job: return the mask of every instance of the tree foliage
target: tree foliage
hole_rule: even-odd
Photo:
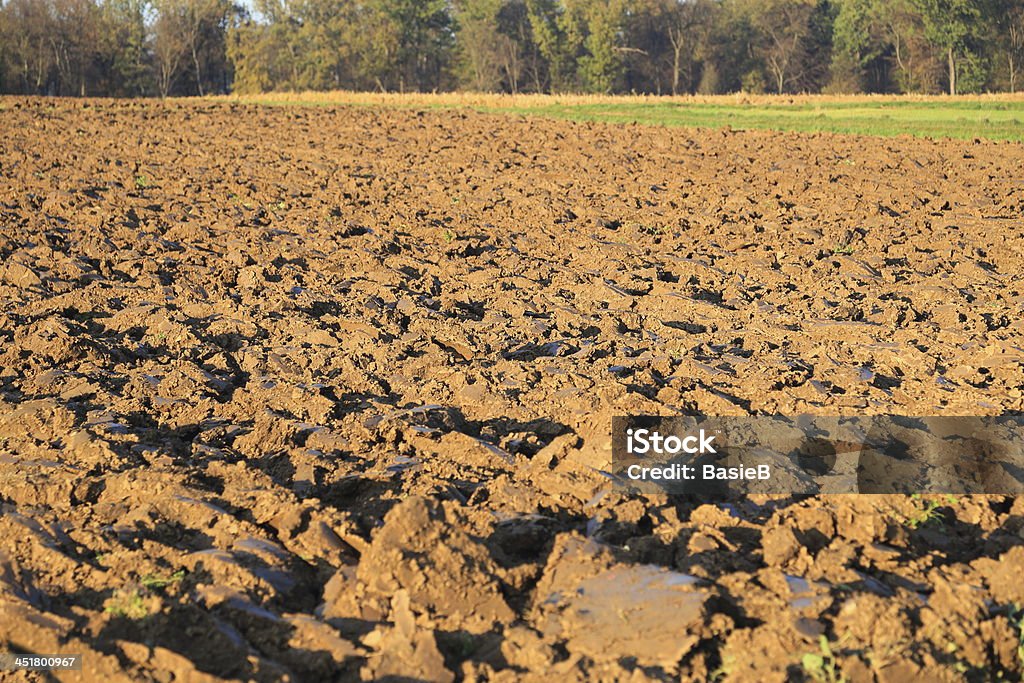
[[[0,0],[0,91],[34,94],[135,96],[334,89],[434,91],[452,89],[515,92],[637,92],[667,94],[735,92],[959,92],[1020,89],[1024,57],[1024,0],[247,0],[135,0]]]

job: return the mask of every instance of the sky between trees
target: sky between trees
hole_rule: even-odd
[[[1014,91],[1021,87],[1021,67],[1024,62],[1024,0],[248,0],[243,4],[225,0],[0,0],[0,93],[66,95],[158,96],[291,90],[334,90],[649,93],[808,92],[945,92]]]

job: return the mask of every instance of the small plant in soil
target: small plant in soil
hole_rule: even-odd
[[[854,247],[849,244],[844,244],[836,246],[833,250],[833,253],[839,255],[852,255],[854,252]]]
[[[107,601],[104,607],[105,612],[116,617],[123,617],[128,619],[137,620],[142,619],[150,615],[150,611],[146,601],[138,590],[136,589],[129,591],[119,591]]]
[[[168,576],[164,576],[153,574],[143,576],[140,580],[141,585],[146,588],[153,589],[161,589],[173,584],[181,582],[185,576],[185,570],[181,569]]]
[[[838,672],[836,659],[829,642],[826,636],[822,635],[819,638],[819,652],[805,653],[801,660],[801,665],[806,674],[813,680],[819,683],[845,683],[845,678]]]
[[[907,517],[905,522],[908,527],[912,529],[917,529],[930,523],[937,522],[941,522],[943,518],[940,508],[945,504],[952,504],[958,501],[955,496],[948,496],[943,500],[933,498],[925,500],[919,494],[915,494],[911,497],[920,504],[918,509]]]
[[[144,175],[139,175],[135,177],[135,185],[137,189],[146,189],[149,185],[149,179]]]

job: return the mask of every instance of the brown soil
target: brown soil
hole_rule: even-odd
[[[0,116],[0,639],[18,651],[84,653],[86,679],[427,680],[802,680],[980,680],[1021,676],[1021,620],[1013,605],[1024,605],[1024,501],[1011,498],[757,497],[727,503],[617,494],[599,471],[608,468],[611,415],[632,413],[990,414],[1022,409],[1024,146],[770,133],[701,132],[502,118],[467,113],[7,99]]]

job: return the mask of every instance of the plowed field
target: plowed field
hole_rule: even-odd
[[[959,680],[1021,677],[1024,500],[1006,497],[754,497],[728,502],[618,494],[607,478],[612,415],[698,413],[981,415],[1023,410],[1024,145],[765,132],[687,131],[506,117],[465,112],[5,99],[0,117],[0,641],[16,652],[84,654],[84,670],[68,680],[359,680],[673,680]]]

